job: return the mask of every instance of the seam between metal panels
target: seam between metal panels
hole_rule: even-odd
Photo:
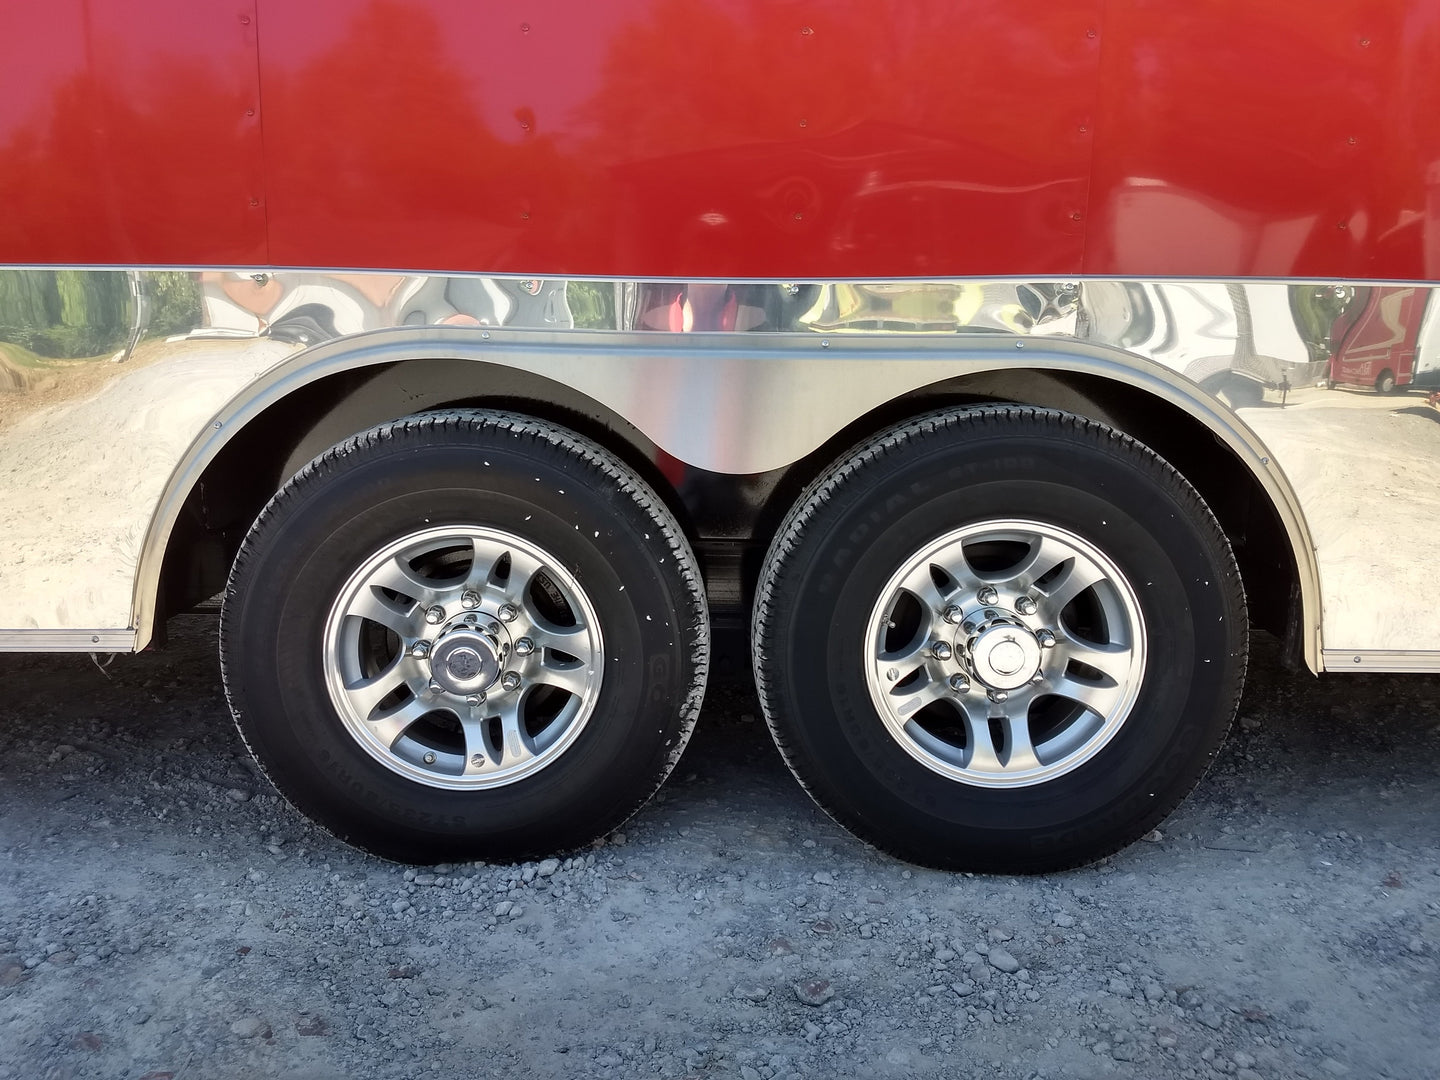
[[[1133,275],[1104,273],[927,275],[747,277],[719,276],[613,275],[519,271],[487,272],[426,267],[358,267],[262,263],[231,264],[197,263],[50,263],[18,262],[0,264],[0,270],[51,270],[238,273],[401,276],[468,278],[481,278],[504,281],[545,280],[623,284],[833,285],[956,284],[981,282],[1045,283],[1106,282],[1145,284],[1343,285],[1440,288],[1440,279],[1315,276]]]

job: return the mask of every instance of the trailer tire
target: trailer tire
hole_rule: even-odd
[[[991,872],[1043,872],[1079,865],[1114,851],[1154,828],[1199,781],[1224,738],[1237,704],[1245,669],[1246,611],[1238,571],[1227,539],[1195,490],[1153,451],[1103,425],[1060,412],[1022,407],[951,409],[902,424],[864,443],[810,486],[781,526],[761,572],[752,631],[754,665],[764,713],[784,760],[820,805],[855,834],[908,861],[941,868]]]
[[[307,464],[266,506],[244,540],[228,583],[222,616],[221,657],[227,695],[241,735],[279,791],[298,808],[344,841],[397,861],[421,863],[462,859],[518,859],[569,850],[607,833],[638,809],[676,765],[698,715],[708,663],[708,618],[696,560],[673,516],[637,474],[594,443],[561,428],[523,417],[482,410],[415,416],[360,433]]]

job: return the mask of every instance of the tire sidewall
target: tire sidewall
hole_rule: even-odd
[[[694,674],[689,647],[694,628],[678,626],[676,614],[692,603],[661,529],[612,478],[537,440],[516,446],[472,432],[425,446],[396,444],[346,463],[323,483],[309,484],[273,521],[247,568],[247,578],[266,587],[239,589],[229,640],[261,644],[235,648],[234,681],[245,690],[237,715],[248,743],[287,796],[342,837],[384,853],[412,859],[432,840],[438,849],[483,832],[487,853],[548,852],[592,837],[597,822],[617,823],[642,801],[683,745],[688,723],[680,707]],[[354,568],[386,544],[426,527],[450,525],[492,527],[520,536],[551,554],[571,573],[594,607],[604,643],[604,673],[594,709],[573,743],[545,767],[511,784],[471,792],[432,788],[399,776],[379,762],[348,733],[330,698],[325,679],[324,626],[331,607]]]
[[[994,436],[961,442],[949,431],[920,436],[908,454],[878,458],[831,493],[786,561],[797,568],[791,592],[778,600],[777,636],[786,660],[776,666],[787,712],[807,710],[833,718],[830,732],[822,720],[787,725],[784,735],[802,770],[814,769],[825,789],[821,801],[867,837],[920,836],[928,849],[908,853],[921,862],[945,861],[944,845],[963,846],[969,860],[1036,858],[1074,846],[1119,847],[1138,826],[1161,818],[1198,779],[1229,723],[1226,703],[1237,687],[1239,658],[1233,655],[1225,589],[1215,587],[1229,553],[1208,542],[1157,470],[1136,469],[1135,457],[1089,440]],[[1141,688],[1122,728],[1087,762],[1043,784],[1017,788],[984,788],[951,780],[925,767],[896,742],[878,715],[867,688],[864,626],[894,570],[932,540],[965,525],[1006,518],[1057,525],[1089,541],[1114,561],[1134,589],[1147,633],[1147,655]],[[793,615],[803,611],[806,630]]]

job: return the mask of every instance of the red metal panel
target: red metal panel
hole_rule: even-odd
[[[1440,11],[1436,0],[1063,0],[1020,7],[1011,0],[566,0],[505,5],[458,0],[258,0],[147,0],[49,0],[7,4],[0,41],[0,263],[257,264],[414,268],[560,275],[805,278],[1065,274],[1440,278]],[[265,105],[258,108],[257,29]]]
[[[1095,274],[1440,278],[1440,4],[1432,0],[1186,0],[1109,0],[1104,31],[1100,119],[1085,272]]]
[[[218,3],[213,0],[15,0],[5,3],[0,32],[0,262],[147,264],[261,262],[266,261],[254,13],[251,0]]]
[[[276,263],[462,269],[559,275],[797,277],[1076,273],[1080,266],[1101,0],[1066,0],[1018,6],[1011,0],[609,0],[605,3],[476,3],[472,0],[372,0],[364,4],[260,0],[271,254]]]

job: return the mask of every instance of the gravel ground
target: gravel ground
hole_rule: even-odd
[[[780,765],[743,680],[714,684],[694,742],[661,796],[610,841],[571,858],[515,866],[457,865],[419,872],[356,854],[297,817],[253,771],[225,714],[209,619],[177,619],[167,651],[118,659],[103,673],[86,657],[0,656],[0,1078],[377,1077],[405,1076],[672,1077],[994,1076],[998,1077],[1440,1077],[1440,969],[1440,677],[1341,676],[1320,680],[1278,669],[1273,642],[1259,637],[1241,720],[1216,769],[1160,833],[1093,868],[1041,878],[984,878],[911,869],[856,842],[816,810]]]

